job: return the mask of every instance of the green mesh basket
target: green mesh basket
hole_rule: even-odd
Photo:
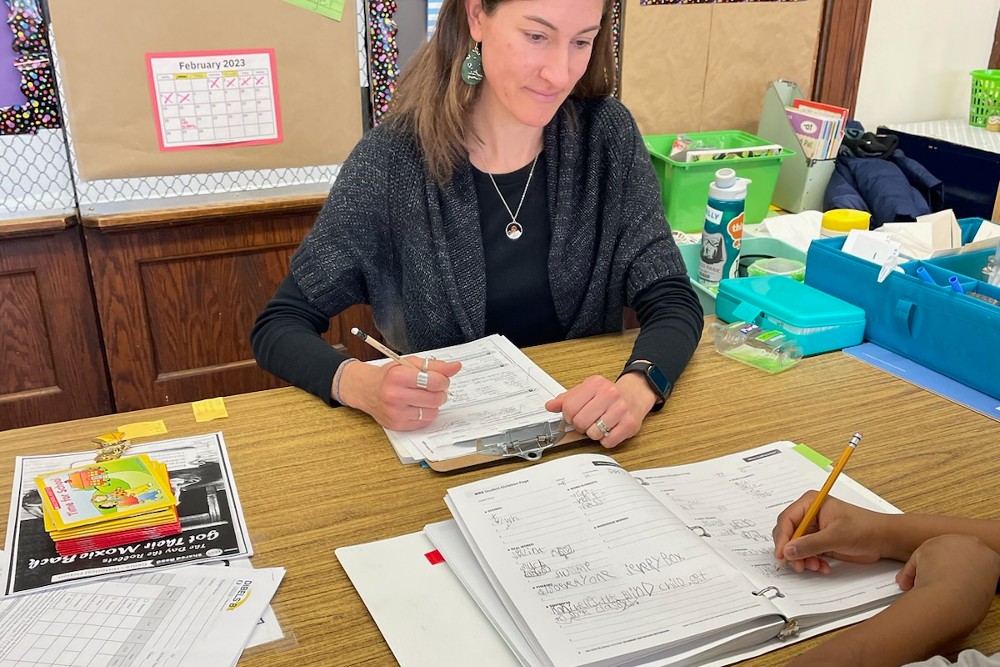
[[[1000,70],[988,70],[976,70],[971,72],[972,80],[969,122],[972,126],[985,127],[990,116],[1000,116]]]

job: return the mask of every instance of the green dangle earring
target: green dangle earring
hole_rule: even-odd
[[[468,53],[463,62],[461,76],[463,81],[470,86],[476,86],[483,80],[484,76],[482,65],[482,59],[480,49],[480,44],[477,42],[473,48]]]

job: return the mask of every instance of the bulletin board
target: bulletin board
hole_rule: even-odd
[[[343,162],[363,133],[361,94],[358,81],[357,16],[348,2],[340,22],[280,0],[214,0],[208,3],[180,0],[164,3],[135,2],[130,0],[49,0],[52,31],[58,52],[59,77],[80,178],[85,181],[327,165]],[[160,151],[146,64],[146,54],[243,49],[273,49],[281,108],[282,142],[263,145],[234,145],[170,152]]]
[[[823,0],[805,0],[797,2],[712,2],[701,4],[647,4],[641,0],[626,0],[623,25],[621,99],[635,116],[643,135],[719,130],[756,131],[768,83],[777,79],[794,80],[807,95],[811,92],[823,14]]]

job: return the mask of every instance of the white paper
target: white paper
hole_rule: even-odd
[[[368,609],[401,667],[465,667],[469,665],[480,667],[515,667],[520,664],[445,562],[433,564],[424,556],[436,548],[423,533],[414,533],[389,539],[335,549],[336,555]]]
[[[564,388],[525,355],[505,337],[494,335],[468,343],[420,353],[422,357],[431,354],[439,359],[462,361],[462,368],[451,380],[448,399],[434,422],[423,428],[413,431],[384,430],[403,463],[425,460],[440,461],[475,453],[474,446],[458,446],[454,443],[497,435],[510,429],[542,423],[561,423],[561,415],[547,411],[544,406],[548,400],[563,392]]]
[[[0,665],[29,664],[33,665],[70,664],[80,667],[106,667],[110,665],[156,665],[162,667],[191,667],[207,665],[234,665],[284,575],[284,568],[256,569],[250,573],[209,566],[138,574],[0,600]]]
[[[760,224],[770,237],[780,240],[805,253],[813,239],[821,238],[821,223],[823,213],[818,211],[803,211],[796,214],[781,215],[765,218]]]

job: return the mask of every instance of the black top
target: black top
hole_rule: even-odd
[[[473,167],[473,177],[478,200],[486,269],[486,334],[503,334],[519,348],[565,339],[565,332],[557,318],[551,290],[547,265],[551,241],[551,223],[547,208],[545,160],[538,160],[514,172],[490,175]],[[513,223],[511,213],[516,214],[518,230],[509,229]]]

